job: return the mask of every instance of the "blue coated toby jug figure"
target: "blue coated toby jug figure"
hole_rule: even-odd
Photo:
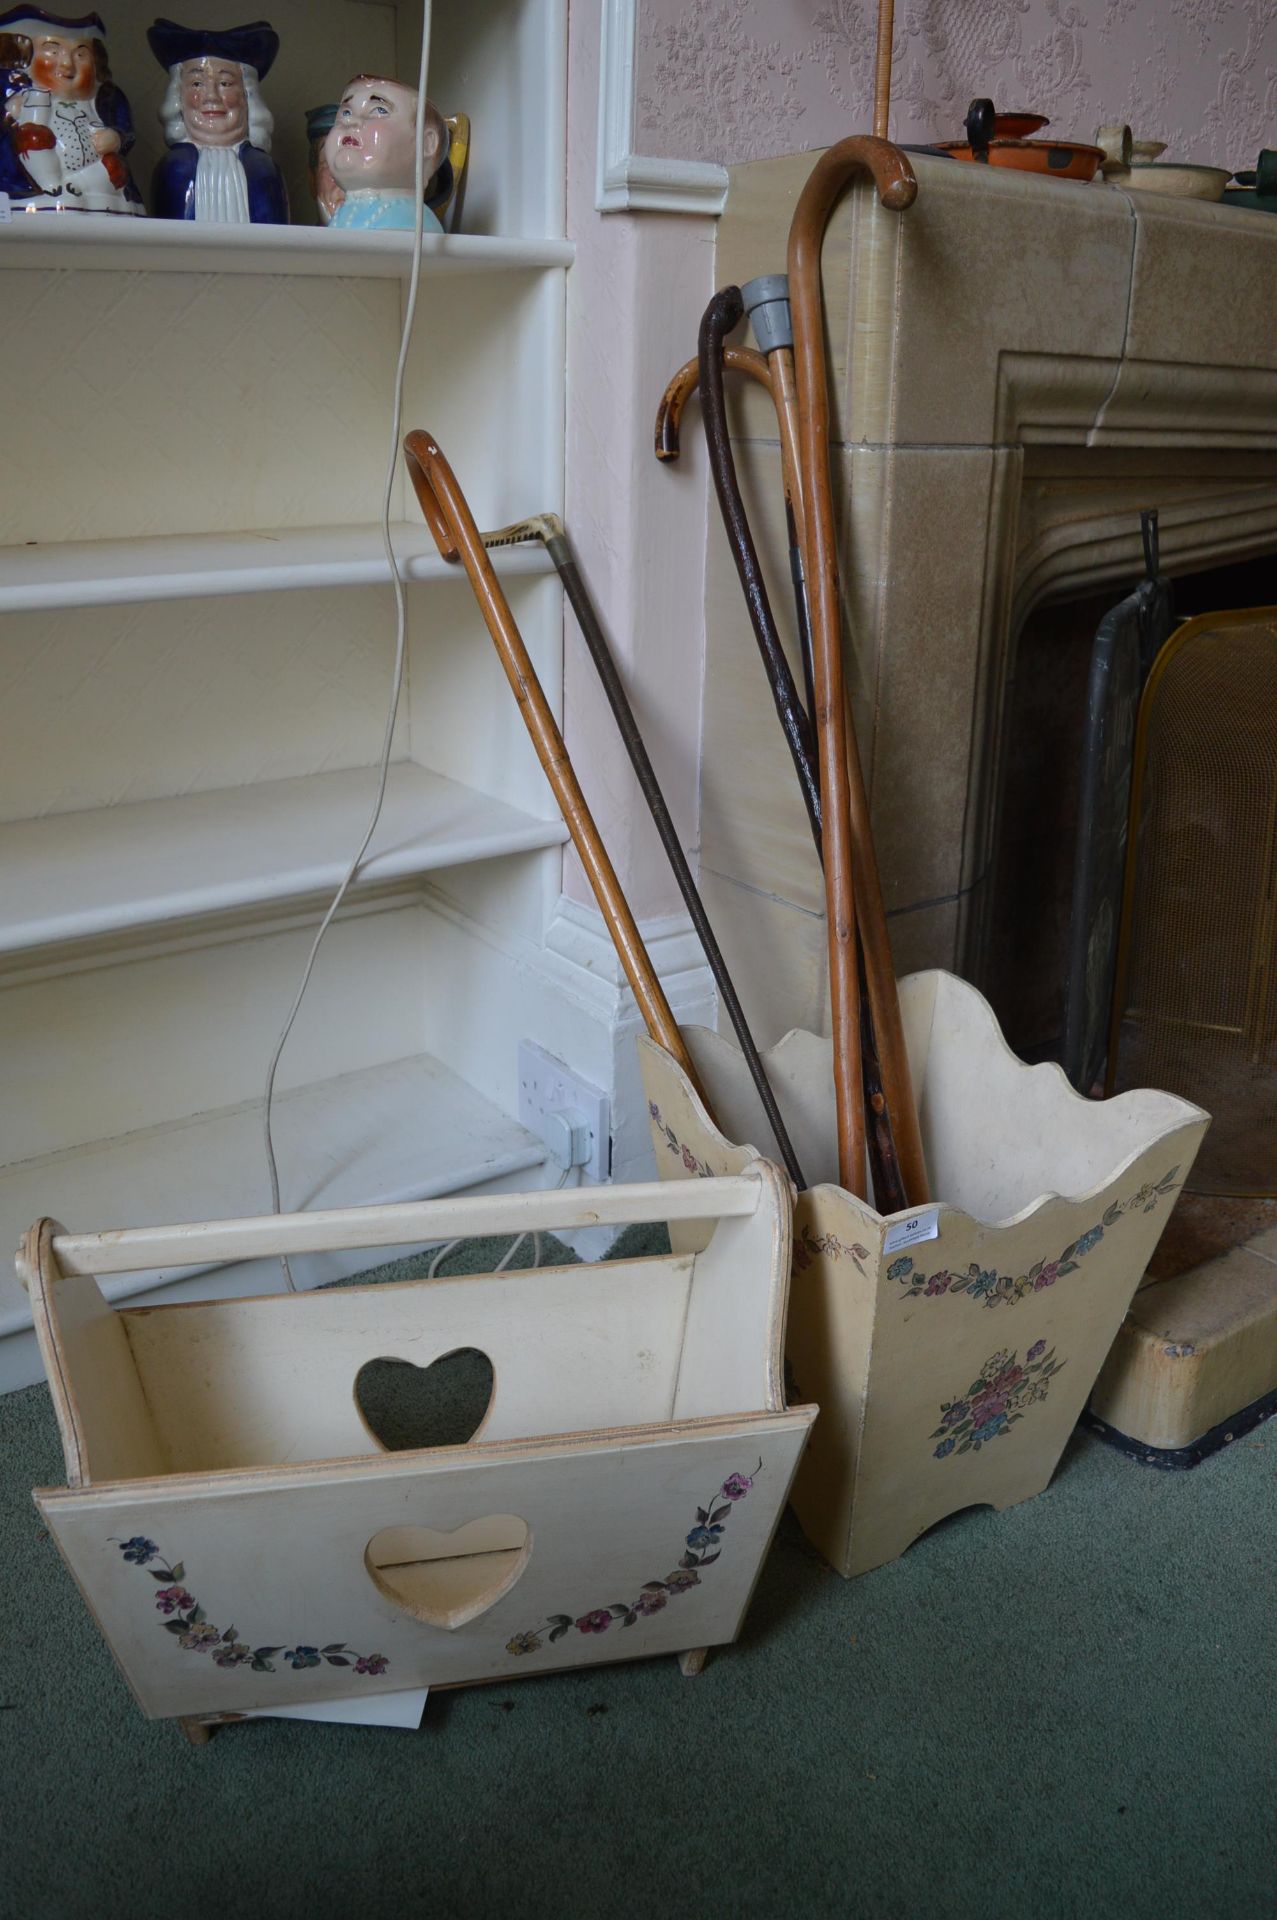
[[[269,153],[274,122],[258,88],[278,53],[279,35],[263,20],[227,30],[192,29],[159,18],[147,32],[151,50],[170,77],[159,115],[169,152],[158,162],[153,179],[152,208],[157,218],[228,224],[287,224],[290,212],[283,177]]]

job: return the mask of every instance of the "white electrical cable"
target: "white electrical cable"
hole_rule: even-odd
[[[438,1277],[440,1265],[464,1242],[460,1237],[444,1243],[436,1252],[427,1270],[426,1279],[432,1280]],[[501,1273],[506,1271],[522,1243],[528,1236],[528,1230],[524,1230],[516,1236],[494,1272]],[[552,1189],[540,1189],[558,1192],[564,1188],[573,1172],[580,1173],[580,1166],[567,1166]],[[540,1265],[542,1238],[540,1230],[531,1230],[533,1241],[533,1268]],[[575,1184],[580,1185],[579,1177]]]
[[[505,1255],[494,1270],[497,1273],[505,1273],[528,1234],[526,1229],[516,1237]],[[531,1264],[534,1268],[540,1265],[542,1249],[542,1236],[539,1230],[532,1230],[533,1254]],[[575,1169],[570,1165],[563,1170],[552,1191],[558,1191],[564,1188]]]
[[[406,645],[406,596],[391,533],[391,510],[399,462],[405,373],[415,318],[421,266],[424,225],[424,128],[433,0],[424,0],[420,61],[417,86],[415,223],[412,260],[394,387],[390,444],[381,514],[381,532],[395,597],[396,615],[396,642],[391,695],[380,759],[376,798],[367,828],[316,933],[294,1001],[274,1049],[266,1076],[263,1113],[265,1146],[274,1214],[281,1211],[281,1193],[272,1132],[272,1112],[277,1069],[313,973],[319,947],[361,864],[378,825],[385,799],[393,737],[402,690]],[[281,1265],[289,1290],[297,1291],[287,1257],[281,1257]]]

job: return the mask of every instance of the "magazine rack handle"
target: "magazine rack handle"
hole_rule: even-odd
[[[316,1252],[401,1246],[482,1235],[753,1216],[761,1206],[776,1209],[788,1185],[776,1169],[767,1180],[760,1166],[739,1175],[674,1184],[655,1182],[325,1210],[178,1225],[87,1233],[54,1232],[49,1246],[56,1274],[98,1276]],[[30,1265],[22,1276],[30,1284]]]

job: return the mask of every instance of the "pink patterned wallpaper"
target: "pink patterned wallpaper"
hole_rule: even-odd
[[[1030,107],[1048,114],[1056,134],[1090,141],[1100,122],[1129,120],[1137,137],[1164,138],[1169,158],[1250,167],[1260,146],[1277,144],[1277,0],[971,0],[896,0],[891,134],[903,142],[958,137],[969,98],[986,94],[1002,107]],[[876,0],[640,0],[637,70],[639,152],[725,164],[827,145],[849,131],[870,130]]]

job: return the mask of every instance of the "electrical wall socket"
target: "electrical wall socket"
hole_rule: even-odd
[[[609,1098],[535,1043],[524,1041],[519,1044],[517,1065],[519,1089],[518,1118],[523,1125],[543,1138],[547,1137],[546,1120],[553,1113],[574,1111],[582,1115],[590,1131],[589,1157],[581,1166],[580,1179],[583,1184],[600,1184],[609,1178],[611,1154]]]

